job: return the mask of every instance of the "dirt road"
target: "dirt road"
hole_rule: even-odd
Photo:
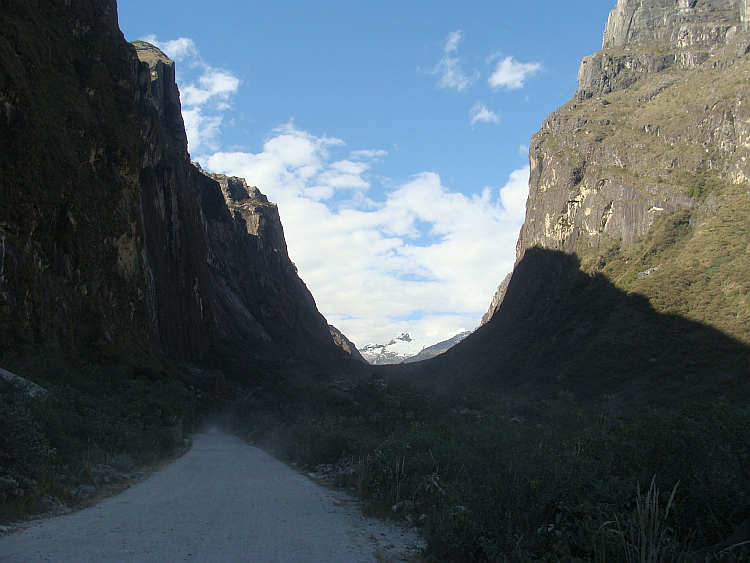
[[[192,449],[180,459],[162,469],[146,480],[119,494],[82,511],[37,522],[0,539],[0,561],[139,561],[356,562],[399,560],[417,540],[415,535],[403,529],[363,517],[346,496],[321,487],[265,453],[228,434],[213,429],[195,436]]]

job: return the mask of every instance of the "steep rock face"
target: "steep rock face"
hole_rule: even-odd
[[[335,344],[354,359],[362,363],[366,364],[367,362],[357,349],[354,343],[353,343],[338,329],[334,325],[329,325],[329,330],[334,340]]]
[[[582,62],[578,91],[572,100],[549,117],[532,140],[530,152],[531,175],[526,217],[517,245],[517,261],[532,246],[577,253],[585,270],[606,273],[619,287],[646,295],[659,309],[710,324],[749,343],[750,338],[747,234],[748,186],[750,175],[750,37],[746,29],[747,1],[635,2],[621,0],[610,16],[601,51]],[[656,225],[664,221],[658,246],[648,242]],[[690,233],[675,237],[683,223]],[[639,251],[633,249],[638,241],[646,241]]]
[[[0,15],[0,228],[2,271],[0,286],[0,327],[5,347],[48,346],[72,352],[105,346],[116,338],[126,347],[149,348],[151,331],[145,300],[147,289],[139,258],[144,236],[140,225],[137,183],[141,140],[136,110],[137,80],[141,70],[134,52],[118,32],[115,0],[96,2],[4,2]]]
[[[707,47],[723,43],[728,30],[737,25],[740,19],[739,14],[740,4],[746,5],[746,1],[730,0],[713,0],[709,1],[689,0],[628,0],[619,2],[610,14],[603,38],[603,48],[617,47],[651,42],[668,43],[682,48],[696,45]]]
[[[483,316],[480,323],[480,327],[489,321],[500,306],[505,296],[510,279],[512,275],[512,272],[506,275],[506,276],[498,287],[494,295],[487,312]]]
[[[742,83],[746,71],[744,54],[750,43],[742,28],[738,1],[689,1],[651,0],[646,2],[621,0],[611,13],[600,52],[584,59],[579,72],[579,88],[573,100],[551,115],[532,139],[530,154],[531,177],[526,219],[518,243],[518,259],[525,250],[535,245],[570,252],[580,247],[600,245],[603,237],[613,237],[628,245],[643,237],[659,216],[682,209],[694,209],[703,202],[691,188],[707,175],[742,185],[750,173],[748,157],[748,107],[742,103],[748,93]]]
[[[148,64],[150,84],[141,114],[149,117],[140,124],[145,139],[139,181],[142,192],[142,208],[145,227],[147,280],[152,280],[149,302],[160,338],[166,348],[179,356],[197,358],[224,353],[217,350],[243,350],[247,358],[267,358],[276,355],[309,359],[337,353],[325,321],[289,259],[278,211],[257,188],[248,188],[243,179],[207,174],[189,162],[172,62],[156,48],[143,42],[135,42],[139,59]]]
[[[14,0],[4,3],[0,24],[0,303],[0,323],[7,348],[23,342],[56,348],[72,354],[94,347],[124,350],[160,350],[180,360],[225,364],[231,356],[233,368],[253,370],[248,364],[298,366],[337,360],[346,356],[333,342],[326,323],[288,257],[277,208],[262,195],[235,178],[211,177],[190,163],[177,86],[174,81],[174,64],[161,51],[143,42],[126,43],[117,26],[116,3],[112,1],[42,2]]]

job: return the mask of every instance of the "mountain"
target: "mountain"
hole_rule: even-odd
[[[748,2],[731,0],[678,1],[666,0],[620,0],[608,19],[601,51],[583,59],[574,98],[548,117],[530,143],[530,189],[525,218],[518,241],[516,265],[498,308],[487,322],[462,343],[420,368],[416,379],[449,387],[480,384],[508,391],[536,394],[568,393],[594,401],[622,392],[633,403],[692,397],[727,397],[747,402],[749,389],[750,301],[750,114]]]
[[[358,350],[366,361],[372,365],[384,365],[414,362],[431,358],[441,353],[462,340],[471,333],[461,329],[455,333],[426,337],[419,336],[413,337],[408,333],[398,333],[386,344],[368,344]]]
[[[158,48],[143,42],[127,43],[118,28],[115,0],[54,1],[39,3],[14,0],[3,3],[0,40],[0,324],[2,339],[1,362],[41,348],[72,359],[95,350],[123,357],[159,353],[180,361],[221,368],[246,378],[262,377],[270,369],[321,366],[351,357],[334,343],[327,324],[289,258],[277,207],[243,180],[208,174],[190,162],[173,63]]]
[[[486,324],[491,318],[500,306],[505,296],[506,291],[512,275],[512,273],[508,273],[498,287],[494,295],[487,312],[483,316],[480,323],[480,326]]]
[[[352,342],[338,329],[332,325],[329,325],[329,330],[333,338],[335,344],[343,350],[353,358],[363,363],[367,363],[367,361],[360,353]]]
[[[415,355],[405,359],[403,363],[412,363],[430,359],[444,352],[460,342],[472,333],[471,332],[462,330],[453,336],[435,344],[427,346]]]

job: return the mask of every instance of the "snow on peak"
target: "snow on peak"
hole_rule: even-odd
[[[414,336],[409,333],[398,333],[386,344],[368,344],[359,350],[362,355],[370,364],[375,365],[400,363],[407,359],[418,354],[425,348],[429,347],[444,341],[449,340],[459,334],[467,331],[463,327],[451,333],[427,336]]]

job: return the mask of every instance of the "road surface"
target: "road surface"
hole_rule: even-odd
[[[260,450],[216,429],[195,435],[191,451],[142,482],[89,508],[70,514],[35,522],[0,538],[0,562],[31,561],[77,562],[82,561],[141,561],[345,562],[398,561],[410,553],[418,537],[404,529],[364,517],[345,495],[323,488]]]

